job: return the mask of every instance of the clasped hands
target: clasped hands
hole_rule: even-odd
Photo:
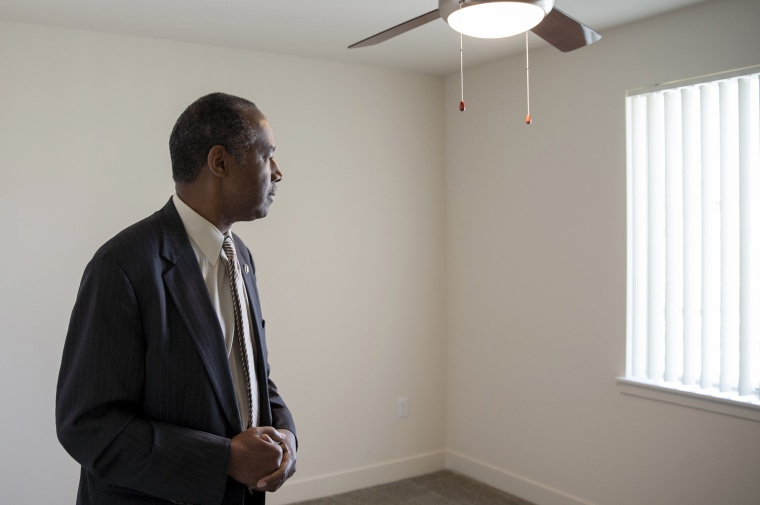
[[[231,453],[228,474],[234,479],[244,484],[251,490],[274,492],[281,487],[283,483],[295,473],[296,450],[294,434],[288,430],[277,430],[272,427],[251,427],[231,439]]]

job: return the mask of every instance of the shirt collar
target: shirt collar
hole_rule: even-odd
[[[173,194],[173,202],[189,236],[198,247],[212,265],[215,265],[222,253],[222,244],[225,236],[212,224],[191,208],[180,199],[178,195]]]

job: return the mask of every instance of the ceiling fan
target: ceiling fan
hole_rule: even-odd
[[[571,51],[593,43],[602,38],[598,33],[554,7],[554,0],[439,0],[437,9],[397,25],[353,44],[348,48],[358,48],[377,44],[399,35],[437,19],[442,18],[455,30],[465,35],[487,38],[497,38],[510,36],[530,30],[553,46],[564,52]]]

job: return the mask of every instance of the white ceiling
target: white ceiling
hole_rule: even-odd
[[[0,19],[5,20],[215,45],[331,60],[413,70],[425,73],[443,75],[457,72],[459,67],[459,36],[442,20],[437,20],[376,46],[349,50],[347,46],[385,29],[437,8],[437,0],[115,0],[0,0]],[[555,6],[604,35],[605,29],[667,12],[706,0],[556,0]],[[506,39],[488,40],[465,38],[465,66],[473,66],[524,51],[524,37],[517,36]],[[530,42],[532,49],[546,45],[539,37],[532,36]]]

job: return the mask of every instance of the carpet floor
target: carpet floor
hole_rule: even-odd
[[[448,470],[442,470],[434,473],[327,497],[300,502],[294,505],[484,505],[533,505],[528,502],[482,483]]]

